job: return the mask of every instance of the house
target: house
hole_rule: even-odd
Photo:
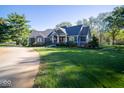
[[[31,44],[33,43],[38,44],[36,43],[41,44],[46,44],[44,43],[49,44],[63,44],[63,43],[65,44],[69,42],[73,42],[74,43],[78,46],[83,46],[91,40],[91,35],[89,26],[79,25],[75,26],[67,27],[62,27],[54,29],[48,29],[45,31],[32,31],[31,35],[29,39],[29,43]]]

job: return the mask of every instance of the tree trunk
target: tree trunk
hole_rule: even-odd
[[[103,32],[99,31],[99,43],[101,46],[102,42],[102,33]]]
[[[112,45],[115,45],[115,35],[113,33],[112,38]]]

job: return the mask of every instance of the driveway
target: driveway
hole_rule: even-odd
[[[3,48],[1,46],[0,51],[0,87],[9,87],[24,88],[26,88],[24,87],[29,88],[33,86],[34,80],[39,68],[39,64],[40,62],[38,53],[36,52],[31,48],[12,47],[9,47]]]

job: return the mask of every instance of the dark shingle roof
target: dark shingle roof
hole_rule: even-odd
[[[67,27],[63,27],[68,35],[70,36],[71,35],[80,35],[78,34],[83,35],[87,35],[89,31],[89,26],[78,25],[77,26]],[[83,26],[83,28],[81,27]],[[82,28],[82,31],[81,29]],[[81,30],[81,31],[80,32],[80,30]]]
[[[67,34],[70,35],[78,35],[82,26],[83,25],[77,25],[79,26],[66,27],[63,28],[65,29]]]
[[[45,38],[46,37],[51,33],[52,33],[53,29],[48,29],[44,31],[41,31],[41,32]]]
[[[89,26],[85,27],[83,27],[81,33],[80,31],[80,35],[87,35],[90,29],[89,30]]]
[[[48,29],[44,31],[34,31],[36,30],[32,31],[32,32],[30,36],[31,37],[43,36],[45,38],[54,30],[52,29]]]

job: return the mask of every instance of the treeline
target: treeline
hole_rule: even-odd
[[[9,42],[16,42],[16,45],[21,45],[26,46],[28,43],[28,39],[30,32],[28,22],[30,21],[27,21],[24,15],[20,15],[16,13],[12,13],[8,15],[6,19],[1,17],[0,20],[0,43]]]
[[[116,7],[112,10],[114,11],[104,13],[100,13],[97,17],[92,17],[92,15],[89,19],[85,19],[79,20],[76,22],[76,25],[80,25],[82,24],[88,26],[90,26],[92,35],[94,35],[99,39],[99,43],[102,45],[109,44],[124,44],[124,6],[119,6],[121,7]],[[56,25],[56,27],[66,26],[68,27],[73,25],[69,22],[63,22],[61,23]]]

